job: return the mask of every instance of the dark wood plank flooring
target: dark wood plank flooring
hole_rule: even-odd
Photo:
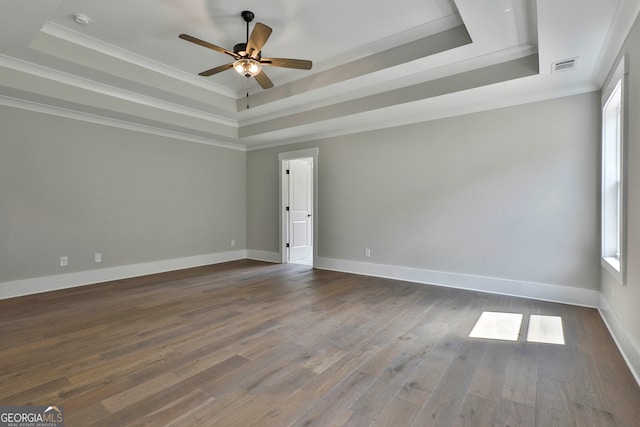
[[[0,405],[63,405],[67,426],[486,426],[640,426],[640,391],[595,309],[591,309],[319,270],[297,265],[274,265],[246,260],[0,301]],[[510,342],[467,338],[481,311],[499,311],[525,314],[518,342]],[[528,343],[525,339],[530,314],[562,316],[566,345]]]

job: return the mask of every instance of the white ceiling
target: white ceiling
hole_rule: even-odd
[[[398,0],[371,4],[363,0],[308,2],[293,0],[109,0],[15,0],[0,2],[0,104],[8,105],[240,149],[250,149],[408,123],[595,90],[601,86],[614,57],[640,9],[640,0]],[[274,29],[262,52],[263,56],[308,59],[315,63],[311,71],[268,67],[264,69],[276,87],[263,91],[253,79],[248,80],[231,70],[205,78],[197,73],[230,62],[231,57],[177,38],[183,32],[228,49],[245,40],[246,27],[239,12],[250,9],[259,21]],[[577,57],[576,69],[552,73],[552,63]],[[87,26],[74,22],[73,13],[83,13],[91,19]]]

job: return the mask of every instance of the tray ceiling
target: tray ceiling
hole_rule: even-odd
[[[638,0],[581,1],[521,0],[396,0],[368,8],[366,2],[329,0],[323,2],[200,0],[110,0],[29,0],[2,3],[0,23],[0,103],[185,138],[198,142],[248,149],[397,125],[599,89],[612,60],[612,53],[620,44],[638,12]],[[315,64],[310,71],[263,67],[276,86],[263,91],[253,79],[247,79],[230,70],[208,77],[198,77],[198,72],[230,62],[231,57],[177,38],[183,32],[231,50],[235,44],[245,41],[245,24],[239,13],[251,9],[259,21],[274,29],[263,50],[263,56],[310,59]],[[575,57],[577,66],[571,71],[552,72],[552,63]],[[84,26],[73,19],[76,12],[86,15],[90,22]]]

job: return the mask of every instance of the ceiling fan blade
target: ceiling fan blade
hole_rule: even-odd
[[[186,34],[179,34],[179,38],[199,45],[219,52],[224,53],[231,56],[235,59],[241,58],[235,53],[223,48],[213,44],[194,37]]]
[[[246,50],[250,57],[257,58],[259,53],[262,49],[267,40],[272,32],[271,28],[259,22],[255,24],[255,25],[247,44]]]
[[[263,89],[266,89],[274,87],[274,85],[267,75],[263,72],[265,71],[261,71],[256,75],[254,76],[255,78]]]
[[[233,67],[233,63],[222,65],[199,73],[200,76],[210,76],[218,73],[224,71]]]
[[[312,69],[312,61],[306,60],[295,59],[277,58],[261,58],[260,62],[263,64],[272,66],[288,68],[308,70]]]

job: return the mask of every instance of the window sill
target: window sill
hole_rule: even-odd
[[[622,276],[620,259],[616,257],[602,257],[601,262],[602,266],[621,284],[623,284],[623,280]]]

